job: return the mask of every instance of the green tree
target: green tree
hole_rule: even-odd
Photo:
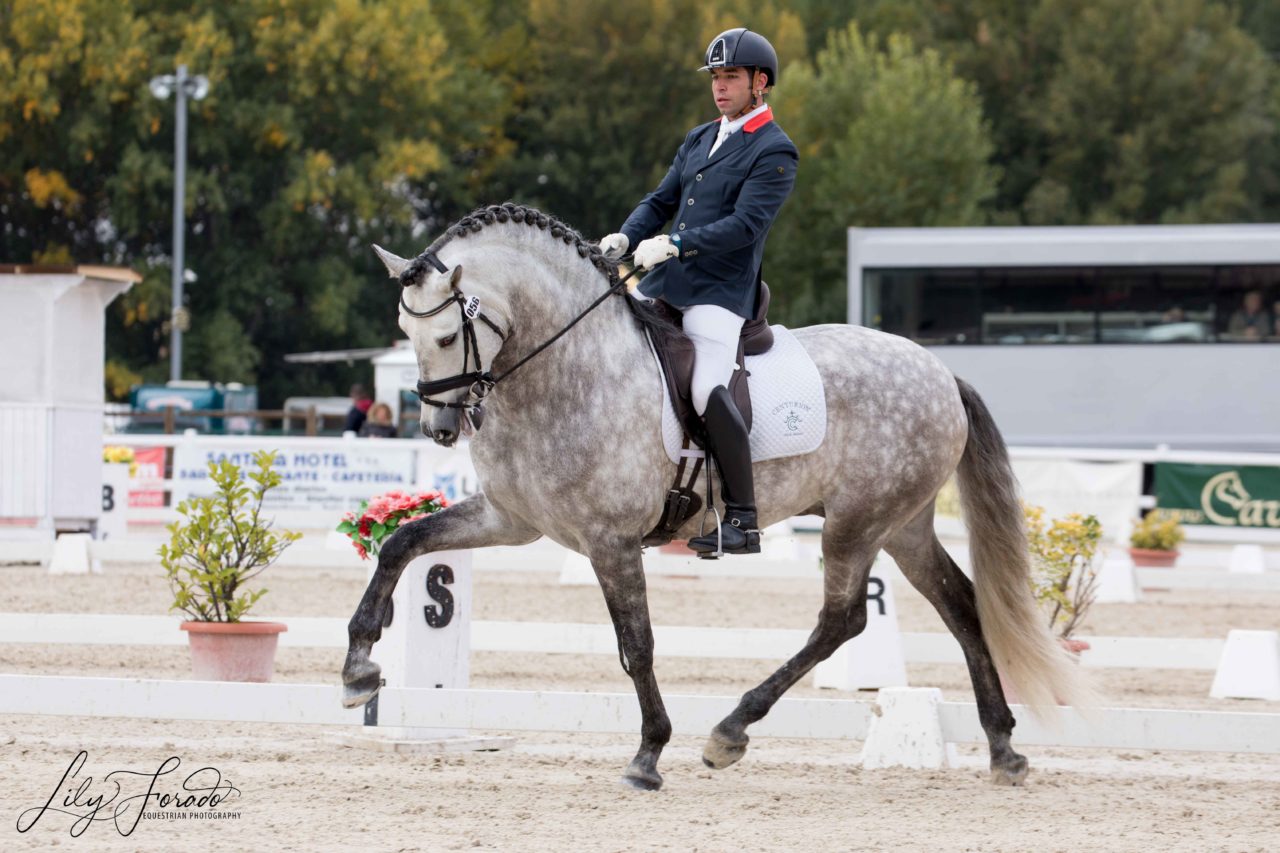
[[[108,337],[110,355],[149,380],[164,378],[169,307],[173,105],[150,96],[146,81],[183,63],[210,78],[210,96],[190,105],[187,264],[199,277],[187,290],[192,319],[185,370],[190,377],[258,382],[265,402],[274,402],[320,374],[281,363],[286,351],[386,344],[395,334],[395,299],[367,245],[378,241],[407,253],[420,249],[424,234],[475,205],[511,146],[501,133],[510,106],[503,76],[484,66],[494,53],[475,50],[486,7],[444,1],[445,15],[420,0],[239,0],[178,5],[164,0],[14,0],[0,16],[0,239],[4,258],[130,264],[145,277],[113,310]]]
[[[946,54],[962,76],[977,83],[996,143],[994,161],[1003,175],[994,205],[996,221],[1035,224],[1065,224],[1182,221],[1229,221],[1259,217],[1271,182],[1265,178],[1275,113],[1268,102],[1269,64],[1257,43],[1236,24],[1239,4],[1210,0],[975,0],[963,4],[941,0],[866,0],[859,15],[875,32],[903,31]],[[1269,4],[1242,3],[1258,32],[1269,32]]]
[[[974,86],[960,79],[935,50],[918,51],[907,37],[893,36],[884,43],[862,34],[855,23],[831,35],[813,63],[790,67],[776,98],[778,112],[802,156],[796,186],[771,236],[765,271],[775,293],[778,319],[794,324],[843,320],[845,316],[847,227],[970,225],[983,222],[983,204],[993,195],[997,174],[988,164],[992,146]]]

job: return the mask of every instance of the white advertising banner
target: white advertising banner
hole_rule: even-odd
[[[1071,513],[1095,515],[1102,524],[1103,541],[1115,543],[1127,543],[1133,520],[1138,517],[1142,485],[1142,464],[1138,462],[1104,462],[1096,463],[1060,460],[1015,459],[1012,464],[1020,484],[1023,501],[1044,507],[1047,518],[1060,518]]]
[[[416,478],[417,488],[440,491],[451,504],[455,503],[480,491],[476,472],[472,464],[468,446],[465,442],[453,448],[446,448],[427,442],[419,442]]]
[[[278,451],[274,468],[282,477],[282,485],[268,493],[263,507],[275,510],[344,510],[355,507],[361,500],[393,490],[415,489],[415,456],[419,443],[380,441],[352,441],[349,448],[334,449],[333,443],[325,443],[322,449],[292,448]],[[173,502],[194,496],[210,496],[213,490],[208,475],[208,462],[226,459],[238,465],[245,474],[255,469],[253,453],[241,444],[220,446],[215,442],[179,444],[174,450],[173,473]],[[264,439],[264,449],[270,449],[269,439]]]

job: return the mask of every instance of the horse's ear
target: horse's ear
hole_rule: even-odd
[[[405,269],[410,265],[411,261],[387,251],[374,243],[372,247],[385,266],[388,271],[390,278],[398,279]]]
[[[450,285],[451,289],[456,289],[458,286],[461,279],[462,271],[462,265],[460,264],[453,268],[450,279]]]

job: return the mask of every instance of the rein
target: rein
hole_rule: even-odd
[[[440,408],[452,408],[464,410],[478,429],[483,416],[481,406],[484,399],[495,386],[554,343],[608,298],[623,290],[627,282],[640,268],[636,268],[611,286],[560,330],[506,370],[496,376],[482,367],[473,321],[479,319],[492,329],[505,344],[507,336],[496,324],[480,311],[479,297],[467,297],[455,287],[453,294],[434,308],[421,312],[412,310],[404,300],[403,286],[399,304],[411,316],[421,318],[434,316],[453,304],[458,305],[462,315],[462,333],[464,337],[463,372],[442,379],[417,383],[417,395],[422,403]],[[470,386],[463,402],[443,402],[431,399],[431,395]],[[447,273],[448,269],[433,252],[421,256],[440,273]],[[467,371],[473,357],[477,369]]]

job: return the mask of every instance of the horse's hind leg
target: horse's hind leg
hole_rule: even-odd
[[[641,746],[623,775],[623,783],[642,790],[658,790],[663,781],[657,767],[661,752],[670,739],[672,728],[660,694],[653,668],[654,641],[647,602],[646,584],[639,544],[622,542],[612,547],[603,547],[591,556],[592,564],[602,589],[608,610],[614,625],[622,668],[633,680],[642,715]]]
[[[861,633],[867,622],[867,581],[878,546],[861,538],[851,522],[843,521],[828,510],[822,541],[824,561],[824,601],[817,625],[801,650],[761,684],[744,694],[736,708],[714,728],[704,748],[703,761],[709,767],[720,769],[735,763],[744,755],[749,739],[745,728],[764,717],[785,692],[802,678],[818,663],[827,658],[847,640]]]
[[[998,784],[1017,785],[1025,779],[1028,771],[1027,760],[1011,748],[1010,740],[1015,721],[1006,701],[992,658],[981,630],[972,582],[963,574],[943,548],[933,531],[933,511],[931,506],[914,519],[885,546],[911,584],[933,605],[963,649],[975,694],[980,722],[989,740],[991,760],[992,781]]]
[[[381,636],[386,609],[404,567],[415,557],[429,552],[497,545],[521,545],[535,540],[539,534],[535,531],[521,528],[502,518],[481,493],[399,529],[383,544],[378,559],[378,566],[348,626],[349,648],[343,671],[344,694],[343,705],[351,709],[371,701],[381,685],[380,668],[369,656],[375,643]]]

